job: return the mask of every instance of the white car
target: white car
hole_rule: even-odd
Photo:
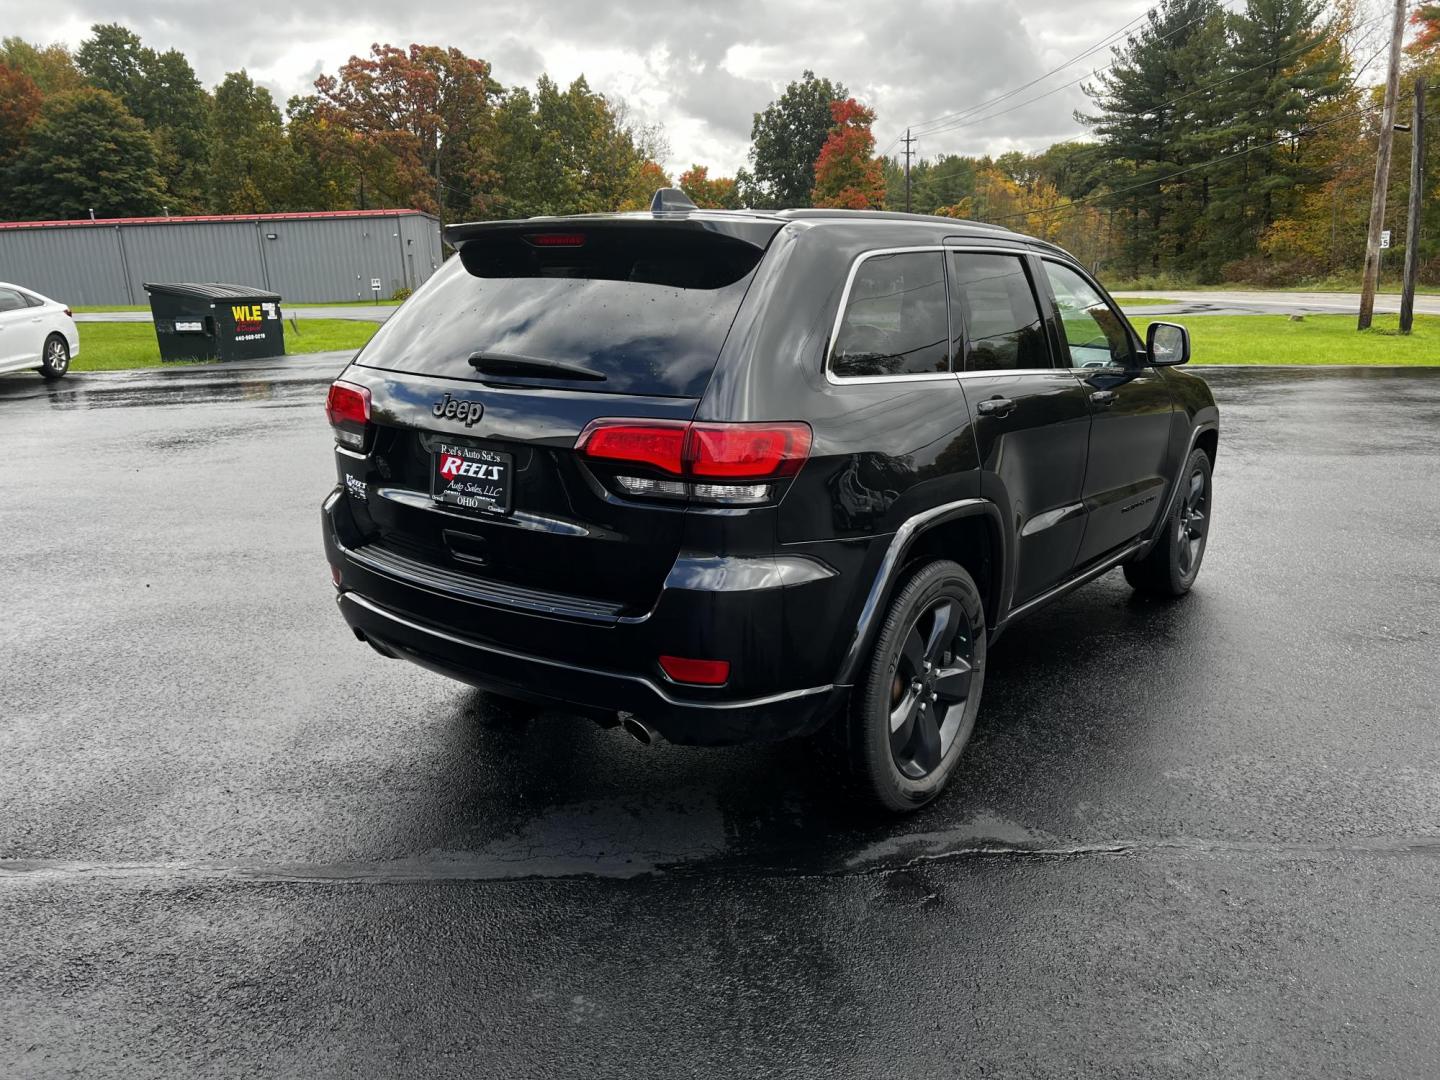
[[[79,338],[72,312],[67,306],[28,289],[0,281],[0,373],[37,369],[45,379],[58,379],[68,372],[73,357],[79,352]]]

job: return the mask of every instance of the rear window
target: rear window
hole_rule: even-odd
[[[479,374],[471,360],[504,372],[503,383],[602,392],[695,397],[702,393],[763,252],[744,241],[700,230],[640,226],[589,230],[554,226],[546,229],[501,231],[472,240],[381,328],[357,360],[365,366],[434,376],[495,382],[498,376]]]

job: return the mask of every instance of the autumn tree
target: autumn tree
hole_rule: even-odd
[[[247,213],[272,212],[285,207],[291,193],[293,154],[283,128],[281,115],[268,90],[255,84],[246,71],[228,73],[214,92],[210,138],[210,155],[205,192],[208,210],[218,213]]]
[[[23,147],[29,130],[40,113],[42,96],[38,85],[25,73],[0,62],[0,167],[15,157]],[[5,198],[0,192],[0,202]]]
[[[638,162],[632,169],[628,192],[616,208],[621,211],[636,211],[648,209],[657,190],[674,186],[662,168],[657,162],[646,159]]]
[[[0,183],[17,216],[30,219],[87,217],[92,208],[99,217],[156,214],[166,196],[156,165],[155,145],[139,120],[128,113],[120,99],[106,91],[87,88],[47,97],[20,153],[4,170]]]
[[[853,209],[878,209],[884,207],[885,181],[881,163],[874,155],[875,142],[871,129],[875,112],[850,98],[831,103],[832,128],[822,146],[814,167],[814,186],[811,198],[814,206]]]
[[[0,39],[0,63],[25,74],[37,85],[43,95],[48,95],[78,89],[84,83],[70,53],[63,45],[36,46],[18,37],[13,36]]]
[[[771,208],[808,207],[815,184],[816,162],[835,122],[831,112],[831,103],[847,98],[845,86],[817,76],[807,69],[800,80],[790,83],[782,95],[754,117],[752,127],[751,170],[745,174],[745,195],[750,205]]]
[[[592,90],[582,75],[563,90],[546,76],[541,76],[533,93],[523,87],[511,90],[498,110],[496,154],[498,181],[484,210],[501,217],[607,211],[644,206],[666,177],[654,162],[663,148],[655,143],[655,134],[629,124],[624,110]]]
[[[708,166],[693,164],[689,169],[681,173],[677,186],[701,209],[738,209],[740,205],[735,178],[720,177],[710,180]]]
[[[490,181],[494,123],[493,104],[500,91],[485,61],[469,57],[457,49],[413,44],[407,48],[375,44],[369,57],[352,57],[335,76],[323,75],[316,82],[316,115],[326,124],[355,136],[340,143],[353,152],[352,166],[370,185],[372,199],[379,205],[415,207],[450,217],[467,215],[478,191]]]
[[[316,94],[291,97],[286,108],[286,134],[292,164],[290,203],[297,208],[318,210],[364,209],[383,205],[383,192],[394,188],[395,159],[387,150],[337,122],[333,111]]]

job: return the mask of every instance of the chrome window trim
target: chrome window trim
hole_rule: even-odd
[[[992,371],[968,371],[952,369],[948,371],[876,376],[840,376],[833,373],[831,365],[835,343],[848,306],[854,280],[862,263],[873,257],[912,253],[955,252],[1004,255],[1023,260],[1028,256],[1047,257],[1024,245],[1004,246],[992,243],[944,242],[946,243],[876,249],[860,253],[852,261],[826,347],[823,370],[827,382],[832,385],[942,382],[971,377],[991,377],[999,375],[1026,375],[1076,371],[1071,367],[1054,366],[1043,368],[1015,369],[996,369]],[[957,341],[950,321],[953,306],[950,301],[949,268],[947,261],[945,268],[947,303],[947,325],[951,346]],[[1036,293],[1036,303],[1039,308],[1041,297]],[[1063,265],[1070,265],[1063,260],[1056,258]]]
[[[1062,375],[1073,375],[1078,369],[1067,367],[1048,367],[1044,368],[1009,369],[1001,368],[986,370],[965,371],[952,373],[961,380],[967,379],[1057,374]]]
[[[952,249],[950,245],[931,244],[925,245],[875,249],[861,253],[852,261],[826,347],[823,369],[827,382],[834,385],[953,381],[954,371],[927,372],[893,375],[837,376],[832,369],[833,352],[848,306],[854,281],[862,264],[872,258],[903,254],[942,253],[942,269],[946,288],[947,354],[954,339],[950,318],[948,267],[944,266],[943,253]]]

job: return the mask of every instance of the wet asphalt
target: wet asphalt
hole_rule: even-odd
[[[318,504],[334,480],[322,393],[340,360],[325,356],[273,365],[76,376],[52,390],[30,375],[0,382],[0,1076],[1009,1077],[1419,1077],[1440,1071],[1440,370],[1206,370],[1223,408],[1214,533],[1196,591],[1173,605],[1135,600],[1115,572],[1014,627],[992,650],[982,717],[959,780],[937,805],[901,821],[868,819],[837,800],[801,745],[710,751],[638,744],[563,714],[515,728],[466,687],[371,653],[339,621],[320,544]]]

